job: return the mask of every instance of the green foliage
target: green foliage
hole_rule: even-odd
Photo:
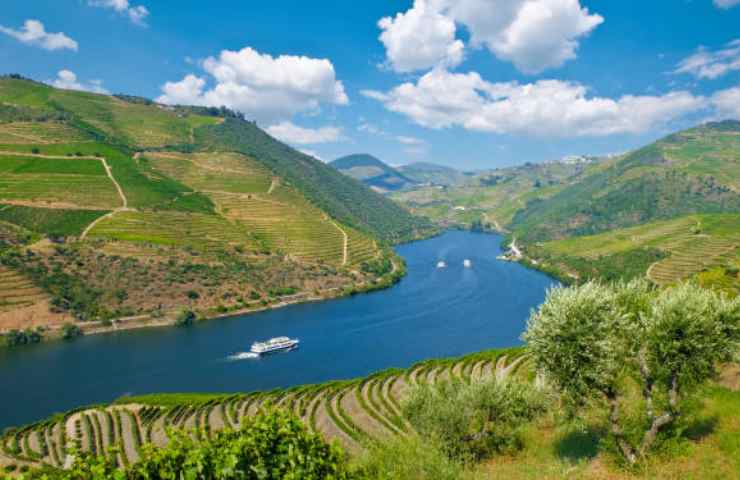
[[[361,270],[366,273],[371,273],[379,277],[391,272],[393,268],[393,264],[390,258],[384,256],[381,258],[375,259],[364,262],[361,265]]]
[[[403,438],[398,437],[371,444],[358,462],[359,478],[364,478],[368,480],[456,480],[464,477],[464,469],[461,463],[449,457],[442,448],[432,441],[415,436]]]
[[[195,321],[197,317],[195,313],[191,310],[183,310],[176,319],[175,324],[176,326],[181,327],[191,326]]]
[[[77,325],[71,324],[65,324],[62,328],[62,338],[65,340],[70,340],[74,339],[83,335],[82,330]]]
[[[196,142],[199,147],[209,150],[236,151],[248,155],[266,166],[276,174],[296,188],[315,205],[340,222],[361,231],[369,232],[386,241],[395,242],[412,239],[431,227],[427,222],[413,216],[391,201],[353,180],[349,179],[337,170],[274,139],[253,124],[242,120],[227,118],[221,125],[203,127],[196,130]]]
[[[79,236],[89,224],[108,212],[100,210],[81,210],[41,208],[11,205],[0,205],[0,220],[20,226],[31,231],[55,237]]]
[[[645,280],[611,285],[589,283],[579,287],[559,288],[549,291],[545,303],[530,317],[525,337],[539,371],[569,398],[579,403],[591,400],[605,400],[609,407],[609,420],[612,434],[626,460],[633,464],[648,453],[660,434],[674,424],[681,414],[681,404],[689,401],[692,393],[715,374],[718,362],[730,360],[740,345],[740,300],[729,301],[715,293],[687,283],[671,289],[655,290]],[[643,407],[642,439],[635,443],[625,432],[625,424],[630,423],[620,416],[620,400],[628,394],[628,381],[636,382],[642,393]]]
[[[223,480],[315,479],[338,480],[351,478],[343,454],[336,446],[326,444],[317,434],[308,432],[298,419],[289,414],[278,411],[271,411],[247,420],[239,430],[226,430],[215,433],[210,439],[199,441],[182,432],[173,432],[168,445],[163,448],[156,448],[151,445],[142,446],[142,459],[127,470],[116,470],[114,462],[104,457],[93,457],[79,453],[71,469],[41,477],[50,480],[80,480],[94,478],[98,480],[140,480],[151,479],[174,480],[184,479]]]
[[[39,329],[29,329],[23,330],[11,330],[3,335],[5,345],[9,347],[15,347],[40,343],[43,337],[43,330],[39,328]]]
[[[667,219],[694,213],[710,213],[737,212],[740,208],[740,196],[737,192],[739,171],[735,160],[739,146],[736,123],[730,124],[712,124],[681,132],[629,154],[605,168],[600,169],[546,199],[534,199],[516,214],[510,226],[519,238],[529,243],[572,236],[587,235],[661,219]]]
[[[528,385],[513,381],[499,382],[494,379],[483,382],[466,383],[461,381],[443,381],[431,385],[425,384],[414,389],[403,406],[404,414],[423,438],[438,442],[442,449],[453,458],[481,458],[519,446],[518,429],[545,410],[544,397]]]

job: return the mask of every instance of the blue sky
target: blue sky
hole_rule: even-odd
[[[486,168],[559,158],[566,155],[612,153],[634,148],[670,132],[709,119],[740,117],[740,0],[653,0],[649,2],[569,0],[504,0],[323,1],[317,2],[274,0],[270,2],[170,0],[5,0],[0,21],[0,62],[5,72],[16,72],[63,87],[136,94],[173,103],[225,104],[239,110],[278,137],[327,161],[348,153],[369,152],[392,164],[431,161],[465,169]]]

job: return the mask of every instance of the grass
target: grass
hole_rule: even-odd
[[[154,209],[213,213],[213,205],[207,198],[194,192],[193,189],[149,167],[145,162],[139,163],[128,153],[114,146],[97,142],[87,142],[83,143],[73,143],[46,145],[40,147],[41,153],[45,155],[65,157],[79,155],[104,157],[111,168],[113,175],[122,188],[127,198],[129,207],[140,209]],[[0,145],[0,151],[16,150],[30,153],[35,147],[29,145],[17,146]],[[120,199],[111,182],[106,178],[106,183],[111,189],[116,203],[112,206],[120,206]]]
[[[14,224],[36,233],[69,236],[79,236],[85,228],[97,218],[108,212],[104,210],[82,210],[60,209],[42,208],[12,205],[0,205],[0,220]]]
[[[0,153],[0,199],[20,201],[28,201],[49,203],[53,202],[104,209],[120,206],[121,201],[113,184],[107,176],[100,161],[89,159],[65,158],[57,159],[26,157]]]

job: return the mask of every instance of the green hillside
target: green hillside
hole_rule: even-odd
[[[334,168],[351,177],[380,192],[394,191],[412,187],[415,183],[413,180],[406,176],[398,170],[391,167],[370,154],[355,154],[339,158],[330,163]]]
[[[598,167],[598,163],[571,163],[553,162],[542,164],[526,164],[522,166],[497,169],[458,176],[454,182],[446,183],[432,180],[432,184],[406,191],[397,193],[391,196],[417,214],[426,216],[446,225],[460,225],[468,227],[475,224],[502,231],[506,229],[516,212],[525,207],[527,203],[535,199],[546,199],[580,179]],[[443,178],[449,179],[448,174],[442,172]],[[440,173],[435,173],[433,178],[437,178]]]
[[[399,260],[392,269],[382,267],[393,254],[386,245],[428,234],[434,230],[428,221],[415,217],[396,204],[336,170],[281,143],[235,113],[215,108],[162,106],[138,97],[102,95],[57,89],[16,76],[0,77],[0,222],[20,232],[21,241],[10,242],[0,237],[0,258],[9,278],[19,276],[45,293],[25,311],[0,315],[0,332],[19,327],[32,318],[53,325],[69,319],[102,320],[141,314],[173,315],[179,307],[193,308],[206,314],[247,309],[281,302],[281,296],[333,296],[347,288],[376,288],[401,272]],[[147,296],[148,284],[160,286],[162,298]],[[108,282],[102,272],[121,277],[120,287]],[[43,307],[48,299],[54,307]]]
[[[740,122],[727,121],[706,125],[678,133],[624,156],[607,167],[560,191],[546,201],[536,200],[530,202],[514,216],[510,228],[522,240],[530,242],[557,239],[577,235],[583,235],[696,213],[740,212]]]
[[[617,452],[610,447],[598,404],[582,406],[574,419],[554,394],[541,386],[536,390],[547,413],[538,415],[516,430],[501,425],[499,435],[517,442],[483,458],[469,458],[462,465],[430,446],[421,449],[418,442],[433,442],[408,415],[410,397],[433,387],[454,391],[455,384],[466,392],[489,385],[496,386],[538,384],[531,355],[521,348],[478,352],[463,357],[422,361],[409,368],[382,371],[363,378],[249,393],[176,393],[123,397],[112,403],[77,408],[22,427],[7,429],[0,439],[0,465],[6,472],[39,468],[53,477],[67,461],[68,448],[75,443],[84,452],[102,456],[120,467],[131,467],[152,452],[148,447],[165,448],[172,445],[178,431],[187,431],[192,438],[205,443],[224,430],[237,429],[271,407],[288,412],[301,420],[307,429],[342,447],[351,465],[360,468],[368,462],[387,475],[359,475],[355,478],[517,478],[530,479],[551,478],[730,478],[740,464],[737,455],[739,393],[726,385],[737,379],[737,367],[729,366],[723,373],[722,385],[708,385],[691,407],[687,422],[688,428],[670,437],[638,470],[629,470],[617,462]],[[437,413],[438,419],[459,428],[461,417],[444,408]],[[496,413],[503,399],[490,399],[486,405]],[[513,404],[514,411],[523,411],[529,406]],[[457,407],[472,409],[455,398]],[[462,435],[466,432],[450,431],[448,435]]]

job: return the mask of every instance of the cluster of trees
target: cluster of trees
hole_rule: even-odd
[[[4,339],[5,345],[9,347],[14,347],[35,344],[42,342],[44,331],[42,328],[32,329],[30,328],[25,330],[12,330],[3,335]]]
[[[530,318],[524,337],[538,370],[576,407],[593,402],[606,403],[609,430],[620,452],[629,464],[635,464],[647,455],[663,433],[669,430],[681,416],[682,408],[701,385],[717,374],[717,364],[731,359],[740,346],[740,299],[728,300],[720,294],[686,283],[672,289],[658,290],[644,279],[627,283],[604,284],[589,283],[579,287],[550,290],[544,304]],[[637,416],[623,415],[625,406],[639,412]],[[630,395],[631,387],[640,390],[639,401]]]

